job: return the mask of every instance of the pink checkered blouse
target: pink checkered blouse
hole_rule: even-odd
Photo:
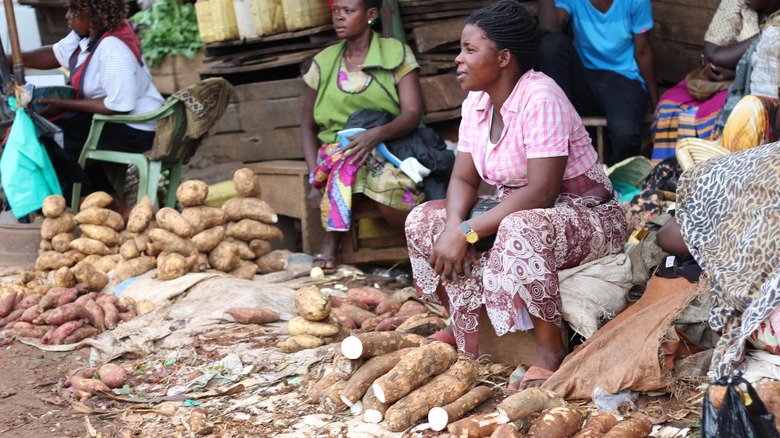
[[[470,92],[462,106],[462,120],[460,125],[458,151],[471,154],[476,168],[484,181],[496,186],[518,187],[527,185],[527,159],[569,156],[564,175],[564,181],[582,175],[597,162],[598,157],[580,117],[562,90],[552,79],[540,72],[530,70],[523,75],[502,107],[501,112],[504,122],[504,130],[495,148],[488,152],[491,107],[490,96],[484,92]]]

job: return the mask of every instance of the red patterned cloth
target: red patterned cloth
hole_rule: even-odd
[[[562,194],[554,207],[550,208],[519,211],[506,217],[500,224],[493,247],[490,251],[479,254],[480,264],[472,269],[472,282],[463,277],[456,282],[450,282],[444,288],[449,298],[451,321],[458,348],[472,356],[476,356],[478,351],[477,336],[479,313],[483,303],[498,337],[515,327],[521,308],[525,307],[532,316],[560,325],[562,317],[557,270],[575,266],[622,251],[626,236],[625,212],[619,200],[611,199],[612,188],[600,165],[596,162],[584,175],[564,181]],[[406,231],[409,254],[418,295],[429,301],[440,302],[435,292],[440,280],[428,262],[433,250],[433,244],[444,229],[446,222],[445,200],[428,202],[414,209],[407,218]],[[498,197],[503,200],[515,189],[504,189]]]

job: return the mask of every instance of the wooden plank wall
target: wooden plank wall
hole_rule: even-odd
[[[704,35],[720,0],[652,0],[655,27],[651,34],[654,54],[657,79],[665,83],[675,84],[684,78],[687,73],[700,66],[700,56],[702,52]]]

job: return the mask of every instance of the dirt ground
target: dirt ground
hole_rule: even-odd
[[[90,348],[64,353],[43,351],[17,341],[0,349],[0,437],[36,438],[41,437],[266,437],[342,437],[346,438],[391,437],[435,438],[448,436],[423,427],[413,428],[402,433],[392,433],[380,425],[369,425],[345,412],[332,415],[324,413],[318,404],[300,404],[305,391],[332,358],[336,344],[285,356],[273,346],[283,335],[283,324],[264,326],[223,324],[192,334],[175,349],[162,349],[148,356],[113,360],[129,372],[127,385],[108,394],[77,401],[66,385],[67,378],[89,365]],[[648,415],[661,429],[654,437],[696,436],[701,402],[701,392],[691,387],[673,397],[665,394],[641,394],[631,409]],[[491,410],[499,400],[508,395],[504,390],[511,368],[483,363],[481,381],[494,388],[495,397],[479,410]],[[367,275],[363,283],[390,289],[406,286],[404,272],[396,272],[397,278]],[[593,402],[578,405],[585,411],[595,410]]]

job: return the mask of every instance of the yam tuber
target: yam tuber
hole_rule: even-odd
[[[81,203],[80,209],[87,209],[92,207],[103,208],[108,207],[113,201],[113,197],[104,191],[98,191],[88,194]]]
[[[325,322],[314,321],[310,321],[300,316],[292,318],[287,324],[287,331],[291,336],[304,335],[311,335],[320,337],[331,336],[337,334],[339,330],[339,327]]]
[[[181,213],[182,217],[192,225],[194,234],[199,233],[206,229],[220,226],[226,222],[227,218],[226,212],[221,209],[206,206],[186,207]]]
[[[279,321],[279,315],[269,310],[258,308],[230,308],[224,312],[228,314],[237,322],[243,324],[264,324]]]
[[[457,361],[444,372],[436,376],[432,380],[408,394],[393,404],[385,413],[385,420],[391,431],[398,432],[405,430],[427,414],[431,408],[445,405],[454,401],[466,394],[478,377],[479,368],[476,362],[470,359]]]
[[[604,438],[643,438],[648,436],[652,430],[653,425],[649,418],[643,415],[636,414],[632,417],[620,422],[603,435]]]
[[[127,223],[127,230],[134,233],[140,233],[146,230],[154,214],[153,210],[154,210],[152,203],[148,195],[144,195],[141,201],[135,206],[134,206],[130,212]]]
[[[579,411],[575,409],[566,407],[556,407],[545,410],[541,413],[539,417],[535,420],[528,433],[528,438],[566,438],[576,433],[581,427],[583,422],[583,418]]]
[[[418,335],[395,332],[371,332],[349,337],[344,340],[341,345],[342,354],[349,359],[355,359],[380,355],[405,348],[422,346],[429,343],[426,339]]]
[[[460,419],[468,412],[472,410],[488,399],[492,396],[492,392],[490,388],[486,386],[477,386],[458,399],[448,404],[441,407],[435,407],[430,410],[428,414],[428,421],[434,431],[440,431],[445,429],[448,424]]]
[[[320,321],[328,317],[331,311],[331,304],[329,299],[315,286],[306,286],[295,292],[294,299],[294,304],[298,314],[307,320],[312,321]]]
[[[63,196],[54,194],[46,197],[42,204],[42,214],[47,218],[55,218],[59,216],[65,210],[66,206],[66,201]]]
[[[345,386],[341,396],[342,400],[347,406],[351,406],[361,399],[372,385],[374,381],[388,372],[397,364],[400,359],[412,351],[414,348],[408,348],[373,357],[365,362],[361,367],[356,370],[348,380],[348,385]]]
[[[261,190],[259,178],[254,171],[248,168],[242,168],[234,171],[233,182],[236,190],[241,197],[255,197],[259,198],[261,195]]]
[[[441,342],[435,342],[418,347],[406,355],[385,375],[377,379],[372,385],[372,389],[380,402],[391,403],[398,400],[418,387],[431,376],[441,373],[450,367],[458,359],[457,351],[451,345]]]
[[[204,204],[206,199],[208,196],[208,186],[205,182],[198,180],[190,180],[181,182],[176,191],[177,198],[182,206],[186,207],[199,206]]]
[[[226,201],[221,207],[225,212],[229,221],[239,221],[243,219],[250,219],[260,221],[266,223],[273,224],[278,222],[278,217],[269,204],[257,198],[234,198]]]
[[[187,238],[192,237],[195,233],[195,229],[179,212],[169,207],[164,207],[157,212],[155,216],[156,221],[159,227],[171,232],[180,237]]]
[[[258,266],[258,272],[261,274],[266,274],[280,271],[287,268],[287,260],[282,252],[273,251],[257,259],[256,262]]]
[[[389,299],[388,295],[377,289],[369,287],[364,287],[360,288],[352,288],[347,291],[347,296],[352,299],[359,301],[370,307],[374,307]]]
[[[283,235],[280,229],[274,226],[258,221],[250,219],[241,219],[243,220],[229,224],[227,230],[227,236],[241,240],[248,241],[259,239],[265,240],[276,239],[283,240]]]
[[[286,353],[292,353],[306,349],[316,348],[324,344],[323,340],[315,336],[303,334],[305,335],[292,336],[284,340],[277,343],[277,347]]]
[[[575,435],[571,438],[588,438],[599,437],[611,430],[618,422],[617,417],[613,414],[609,412],[600,412],[589,419],[588,419],[582,429]]]
[[[478,438],[489,437],[495,430],[498,426],[505,423],[500,421],[498,412],[487,413],[479,414],[464,418],[448,425],[447,428],[451,435],[451,438]]]
[[[125,280],[142,274],[156,267],[156,261],[155,257],[149,256],[141,256],[130,260],[123,260],[118,263],[115,269],[115,277],[118,282],[121,282]]]
[[[559,396],[553,392],[542,388],[529,388],[512,395],[503,400],[496,408],[504,423],[514,421],[544,410],[555,407],[561,407],[565,406],[565,401]]]

